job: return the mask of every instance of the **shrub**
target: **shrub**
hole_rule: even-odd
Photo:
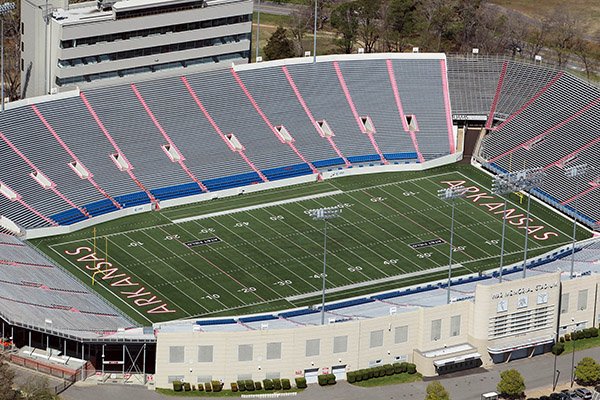
[[[557,355],[563,354],[565,347],[564,343],[557,343],[553,345],[551,350],[552,354]]]
[[[273,379],[273,383],[275,391],[276,390],[280,390],[282,389],[281,380],[277,378],[278,379]]]
[[[190,383],[187,382],[183,383],[184,392],[185,391],[191,391],[191,387]]]
[[[281,379],[281,383],[283,391],[284,390],[290,390],[291,388],[290,380],[283,378],[285,379]]]
[[[568,333],[567,332],[564,336],[565,341],[570,341],[571,339],[571,335]]]
[[[206,382],[204,385],[205,391],[208,392],[212,392],[212,387],[210,382]]]
[[[356,381],[356,372],[352,371],[351,371],[347,373],[347,379],[348,383],[355,383]]]
[[[307,387],[306,379],[303,377],[296,377],[295,379],[296,387],[299,389],[306,389]]]
[[[204,391],[204,388],[202,383],[198,383],[197,390],[200,391]]]
[[[258,391],[262,390],[262,383],[259,381],[257,381],[253,384],[255,385],[255,389]]]
[[[415,374],[417,372],[416,367],[416,365],[412,363],[408,363],[407,366],[407,373],[410,374]]]
[[[223,384],[222,385],[220,381],[213,380],[211,383],[212,385],[213,392],[219,392],[222,390]]]
[[[565,341],[565,337],[563,336],[562,335],[559,339],[560,344],[561,343],[564,343]]]
[[[336,383],[336,378],[334,374],[327,374],[327,384],[330,385],[335,385]]]
[[[575,374],[576,380],[579,384],[587,386],[595,384],[600,382],[600,364],[596,363],[594,359],[590,357],[583,357],[578,364],[575,370]]]
[[[252,380],[245,380],[244,383],[247,392],[248,391],[254,391],[255,389],[254,381]]]
[[[392,366],[394,370],[394,374],[398,374],[402,372],[402,365],[399,363],[394,363]]]
[[[594,327],[595,328],[590,328],[591,330],[591,334],[592,332],[591,336],[594,337],[598,337],[599,335],[599,329]]]
[[[174,381],[172,382],[173,386],[173,390],[176,392],[178,392],[182,391],[183,387],[183,383],[180,381]]]
[[[238,386],[236,382],[232,382],[230,385],[232,393],[233,392],[238,392]]]
[[[401,362],[401,372],[403,373],[407,372],[409,363],[407,362]]]
[[[587,338],[591,338],[592,336],[592,334],[591,329],[595,329],[596,328],[591,328],[589,329],[585,329],[584,332],[584,337]]]
[[[196,391],[196,385],[192,385],[192,391]]]
[[[263,382],[263,386],[265,390],[273,390],[274,388],[273,381],[270,379],[264,379]]]
[[[321,375],[318,375],[318,384],[321,386],[326,386],[328,384],[327,379],[327,375],[323,374],[319,374]]]
[[[387,376],[390,376],[394,374],[394,368],[391,364],[388,364],[384,365],[385,372]]]
[[[511,399],[522,398],[525,390],[525,384],[522,375],[518,371],[514,369],[506,370],[500,373],[500,381],[497,385],[497,389],[496,391],[504,397]]]
[[[245,390],[245,385],[244,381],[240,380],[238,380],[237,383],[237,385],[239,389],[239,391],[245,391],[246,389]]]

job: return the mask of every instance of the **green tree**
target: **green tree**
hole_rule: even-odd
[[[280,25],[276,30],[271,36],[268,40],[266,45],[264,48],[264,53],[267,60],[273,60],[293,57],[295,55],[294,46],[291,40],[287,36],[287,30]]]
[[[382,35],[385,48],[388,51],[401,51],[418,32],[419,26],[422,22],[421,13],[418,7],[418,0],[389,0],[383,3],[381,15],[383,20]]]
[[[518,371],[514,369],[510,369],[500,373],[500,381],[497,386],[497,391],[503,396],[510,399],[517,399],[522,397],[524,393],[526,387],[522,375]]]
[[[380,22],[381,24],[381,14],[382,0],[355,0],[358,19],[358,35],[364,46],[365,52],[369,53],[373,52],[375,45],[379,39],[381,31]]]
[[[577,382],[583,385],[592,385],[600,381],[600,366],[593,358],[589,357],[584,357],[578,364],[575,370],[575,375]]]
[[[331,14],[331,25],[337,32],[338,36],[337,43],[340,48],[347,54],[351,53],[358,36],[358,31],[359,23],[357,6],[356,2],[350,2],[346,3],[342,3],[333,10]]]
[[[427,394],[425,400],[450,400],[449,394],[443,385],[438,381],[434,381],[427,385],[426,392]]]

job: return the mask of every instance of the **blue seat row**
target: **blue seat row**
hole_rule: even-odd
[[[99,201],[93,202],[85,205],[84,207],[88,213],[94,217],[112,212],[113,211],[117,210],[117,208],[110,199],[105,199]]]
[[[344,160],[340,157],[336,158],[329,159],[323,160],[321,160],[313,162],[314,167],[317,168],[321,168],[338,165],[345,165]]]
[[[229,176],[211,179],[203,181],[203,183],[209,191],[213,191],[239,187],[262,182],[260,176],[255,172],[251,172],[247,173]]]
[[[78,208],[73,208],[50,216],[50,218],[56,222],[61,225],[70,225],[83,220],[87,218]]]
[[[370,162],[373,161],[380,161],[380,156],[377,154],[373,154],[369,155],[355,156],[348,157],[348,160],[352,163]]]
[[[401,160],[418,159],[418,156],[416,152],[402,152],[400,153],[385,153],[383,154],[385,159],[390,160]]]
[[[200,320],[196,321],[196,325],[205,326],[215,325],[236,324],[237,322],[233,319],[220,319],[218,320]]]
[[[262,173],[271,181],[283,179],[312,174],[312,171],[309,165],[305,163],[301,163],[284,167],[280,167],[269,169],[263,170]]]
[[[262,321],[275,320],[279,319],[275,316],[273,315],[258,315],[260,316],[255,316],[240,318],[239,321],[243,323],[261,322]]]
[[[150,199],[146,193],[142,191],[115,197],[115,200],[125,208],[137,206],[143,204],[150,203]]]
[[[355,299],[341,302],[334,304],[324,306],[326,311],[335,310],[343,308],[355,306],[370,303],[376,301],[370,298],[358,298],[360,299]]]
[[[202,193],[202,189],[198,185],[197,183],[193,182],[191,183],[183,184],[161,188],[153,189],[150,191],[157,199],[161,200],[165,200],[182,197],[198,194]]]

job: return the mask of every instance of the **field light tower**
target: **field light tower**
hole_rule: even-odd
[[[453,254],[454,249],[453,245],[454,227],[455,203],[455,199],[464,197],[467,193],[467,189],[463,186],[455,186],[449,188],[438,190],[438,197],[443,200],[450,201],[451,205],[451,219],[450,240],[449,263],[448,275],[447,290],[447,304],[450,304],[451,294],[451,285]]]
[[[594,167],[584,163],[565,168],[565,173],[566,177],[572,179],[576,179],[575,183],[576,191],[576,196],[578,196],[580,192],[580,182],[577,178],[585,176],[594,171]],[[571,261],[570,278],[573,279],[574,275],[575,251],[576,236],[577,220],[577,203],[578,197],[575,197],[573,207],[574,212],[573,219],[573,225],[572,248]]]
[[[1,110],[4,111],[5,107],[5,103],[4,88],[5,84],[4,79],[4,16],[16,8],[15,2],[7,2],[0,5],[0,39],[1,43],[0,56],[1,72],[0,70],[1,78],[1,92],[0,96],[1,106]]]
[[[311,210],[309,211],[309,215],[315,220],[320,221],[320,220],[324,221],[324,243],[323,250],[324,248],[323,262],[322,285],[322,295],[321,318],[321,325],[324,325],[325,321],[325,302],[326,280],[326,274],[327,242],[327,224],[329,220],[337,218],[341,213],[342,209],[330,207],[328,208],[322,208]]]
[[[528,196],[527,203],[524,250],[523,269],[523,278],[525,278],[527,270],[526,267],[528,251],[528,243],[530,214],[531,194],[531,190],[540,186],[546,174],[541,168],[533,168],[520,171],[516,173],[519,177],[514,183],[517,191],[526,191]]]
[[[256,51],[255,62],[258,62],[259,53],[260,41],[260,19],[261,9],[260,5],[261,1],[259,0],[258,0],[257,7],[257,20],[256,41]]]
[[[543,171],[539,168],[534,168],[507,173],[498,174],[493,178],[492,189],[493,194],[503,197],[504,202],[503,221],[502,227],[501,248],[499,271],[499,281],[502,282],[503,272],[504,245],[505,239],[507,201],[506,195],[523,190],[527,191],[540,185],[544,175]],[[528,199],[524,255],[525,257],[523,267],[523,277],[527,276],[525,266],[526,262],[528,241],[528,230],[530,207],[530,193]]]

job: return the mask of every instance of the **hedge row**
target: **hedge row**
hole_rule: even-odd
[[[218,381],[207,382],[203,384],[202,383],[198,383],[197,387],[187,382],[173,381],[173,390],[177,392],[186,391],[194,391],[219,392],[223,389],[223,384]]]
[[[403,373],[414,374],[417,372],[415,364],[404,362],[401,363],[387,364],[380,366],[348,372],[347,377],[348,382],[351,383],[369,380],[369,379]]]
[[[255,382],[251,380],[242,380],[235,382],[231,382],[231,389],[233,392],[242,391],[248,391],[263,390],[263,389],[268,391],[273,390],[291,390],[291,384],[289,379],[264,379],[262,382],[258,381]]]
[[[318,384],[321,386],[333,385],[336,384],[336,378],[334,374],[321,374],[323,375],[318,375]]]
[[[595,327],[591,327],[586,329],[575,331],[570,334],[566,334],[559,338],[559,342],[563,342],[567,341],[585,339],[599,336],[599,329]]]

